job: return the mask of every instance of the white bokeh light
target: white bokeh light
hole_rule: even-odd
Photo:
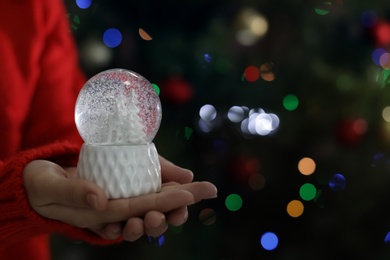
[[[232,123],[240,123],[238,130],[243,134],[247,136],[265,136],[269,135],[273,133],[278,129],[280,122],[279,117],[274,113],[270,113],[266,112],[263,108],[257,107],[253,108],[249,108],[245,106],[234,105],[229,108],[227,112],[227,120]],[[208,133],[212,131],[221,125],[221,117],[217,116],[217,111],[215,107],[209,104],[207,104],[202,106],[199,112],[200,118],[198,122],[198,129],[204,133]]]
[[[211,121],[215,119],[217,115],[217,112],[214,106],[210,104],[206,104],[201,107],[199,113],[200,117],[205,121]]]
[[[244,118],[245,114],[245,112],[243,108],[239,106],[232,106],[229,110],[227,114],[228,119],[232,122],[235,123],[241,122]]]
[[[248,118],[243,120],[241,126],[241,130],[243,134],[258,135],[264,136],[268,135],[272,133],[278,129],[280,123],[280,119],[276,114],[272,113],[267,113],[264,109],[260,108],[253,108],[249,110],[249,114]]]

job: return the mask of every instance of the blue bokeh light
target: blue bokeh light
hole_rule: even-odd
[[[207,61],[205,62],[210,63],[212,60],[212,56],[209,54],[204,54],[203,57],[204,57],[204,61]]]
[[[278,237],[272,232],[265,232],[261,237],[260,242],[263,248],[270,251],[270,250],[274,250],[278,245],[279,239],[278,241]]]
[[[368,28],[369,28],[373,27],[376,23],[378,19],[376,13],[374,11],[370,10],[367,10],[363,12],[360,17],[360,22],[361,20],[362,25]]]
[[[344,189],[346,185],[346,181],[345,177],[341,174],[339,173],[335,173],[337,174],[332,175],[329,181],[329,186],[331,190],[336,192],[340,191]]]
[[[378,48],[374,50],[372,54],[372,59],[375,65],[379,66],[381,65],[380,62],[380,57],[387,52],[386,50],[381,48]]]
[[[105,31],[103,35],[103,41],[106,46],[112,48],[119,46],[122,41],[122,36],[121,32],[117,29],[113,28],[110,28]]]
[[[163,245],[165,243],[165,239],[164,235],[163,235],[156,237],[148,236],[148,239],[151,244],[158,247]]]
[[[386,235],[384,241],[386,243],[390,243],[390,230]]]
[[[90,7],[92,3],[92,0],[76,0],[76,3],[78,7],[82,9],[86,9]]]

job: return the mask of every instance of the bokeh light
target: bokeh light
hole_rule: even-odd
[[[385,107],[382,111],[382,115],[383,119],[387,122],[390,122],[390,106]]]
[[[200,108],[199,113],[200,118],[205,121],[211,121],[215,119],[217,115],[217,112],[214,106],[210,104],[205,104]]]
[[[244,72],[244,78],[249,82],[253,82],[257,81],[260,75],[260,73],[259,69],[255,66],[247,66]]]
[[[294,95],[292,94],[288,94],[290,95],[286,95],[283,100],[283,105],[286,110],[292,111],[297,109],[299,102],[298,98]]]
[[[346,184],[346,180],[344,176],[342,174],[338,173],[336,173],[331,176],[329,180],[329,186],[332,191],[337,192],[345,189]]]
[[[360,135],[364,134],[367,131],[368,125],[365,119],[359,118],[355,120],[354,121],[352,125],[352,129],[356,134]]]
[[[139,27],[139,31],[138,31],[140,36],[143,40],[148,41],[152,40],[152,38],[144,29],[140,28]]]
[[[106,46],[110,48],[114,48],[120,45],[122,41],[122,35],[120,31],[118,29],[114,28],[110,28],[106,30],[103,35],[103,41]]]
[[[280,123],[280,119],[276,114],[272,113],[266,113],[263,109],[259,108],[252,108],[249,112],[249,117],[242,120],[241,125],[241,130],[244,134],[255,135],[265,136],[274,132],[278,129]]]
[[[216,221],[216,214],[214,210],[210,208],[205,208],[201,210],[199,214],[199,219],[203,225],[208,226],[214,224]]]
[[[316,8],[315,7],[315,12],[320,15],[327,15],[329,12],[329,5],[330,7],[332,3],[329,1],[326,1],[322,2],[321,6],[320,6]]]
[[[303,157],[298,163],[298,169],[301,174],[305,175],[309,175],[313,174],[316,168],[316,164],[314,160],[313,159],[308,157]]]
[[[188,103],[193,97],[194,92],[192,84],[185,78],[180,75],[174,74],[164,79],[160,84],[162,92],[161,93],[161,98],[170,102],[176,104],[182,105]]]
[[[80,49],[80,53],[81,59],[84,63],[85,66],[89,69],[99,70],[107,66],[112,61],[113,57],[112,49],[108,48],[98,37],[88,37],[85,41],[81,43]]]
[[[203,55],[203,60],[208,63],[210,63],[212,60],[212,56],[209,54],[207,53]]]
[[[310,183],[305,183],[300,187],[299,192],[300,197],[304,200],[307,201],[313,200],[316,196],[317,191],[314,185]]]
[[[241,209],[243,201],[240,195],[236,194],[232,193],[234,194],[231,194],[226,197],[225,204],[226,208],[231,211],[237,211],[240,209]]]
[[[271,81],[275,80],[274,67],[274,63],[270,62],[269,62],[262,64],[260,67],[260,76],[261,76],[263,80],[267,81]]]
[[[68,13],[70,14],[67,14],[67,17],[69,21],[71,29],[75,31],[78,30],[81,20],[80,22],[80,17],[78,15],[72,14]]]
[[[191,127],[185,126],[183,127],[182,127],[178,130],[177,131],[175,135],[176,139],[177,142],[183,145],[187,143],[187,141],[191,138],[193,131],[193,129]]]
[[[158,247],[163,245],[165,242],[165,237],[166,236],[162,235],[157,237],[148,236],[148,239],[151,244]]]
[[[236,156],[238,157],[232,159],[230,163],[232,172],[233,172],[236,178],[236,180],[238,180],[246,182],[250,179],[250,177],[261,172],[261,163],[259,159],[259,158],[246,155],[244,156]]]
[[[212,122],[203,120],[204,119],[199,119],[198,124],[198,126],[199,130],[205,133],[207,133],[211,132],[214,128],[214,124]]]
[[[389,44],[390,42],[390,25],[387,21],[383,20],[380,21],[379,20],[374,28],[374,33],[376,37],[377,43],[380,46],[385,46]]]
[[[153,83],[152,84],[152,85],[158,95],[160,95],[160,89],[158,85]]]
[[[244,119],[245,115],[245,112],[243,108],[239,106],[232,106],[228,111],[227,116],[230,121],[234,123],[236,123],[240,122]]]
[[[380,59],[383,54],[387,53],[388,52],[384,49],[382,48],[379,48],[375,49],[372,53],[371,58],[372,56],[372,61],[373,61],[375,65],[380,66]]]
[[[386,235],[384,241],[386,243],[390,243],[390,230]]]
[[[286,208],[288,215],[295,218],[300,216],[303,214],[304,210],[304,206],[302,202],[298,200],[292,200],[287,204],[287,208]]]
[[[390,53],[386,52],[382,54],[379,59],[379,63],[381,67],[385,69],[389,69],[390,67]]]
[[[335,131],[336,137],[340,143],[346,146],[354,146],[358,145],[361,141],[368,128],[368,124],[365,119],[361,118],[345,118],[341,120],[336,124]]]
[[[260,243],[263,248],[270,251],[275,249],[278,246],[279,240],[276,234],[272,232],[266,232],[261,236],[260,241]]]
[[[189,140],[192,135],[193,131],[194,130],[190,127],[186,127],[188,126],[184,127],[184,136],[186,140]]]
[[[361,13],[360,20],[363,26],[368,27],[366,28],[371,28],[375,25],[378,20],[378,18],[376,14],[373,10],[367,10]]]
[[[266,18],[261,14],[257,12],[257,10],[250,8],[245,8],[240,11],[236,19],[237,28],[236,37],[237,42],[244,46],[250,46],[254,44],[266,34],[268,30],[268,22]]]
[[[86,9],[90,7],[92,3],[92,0],[76,0],[76,3],[78,7],[82,9]]]

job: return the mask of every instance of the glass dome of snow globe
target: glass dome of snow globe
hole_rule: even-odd
[[[124,69],[111,69],[99,73],[89,79],[79,92],[75,107],[75,122],[80,135],[84,141],[80,154],[77,171],[80,178],[87,179],[95,182],[105,189],[109,198],[125,198],[155,192],[161,188],[161,178],[158,154],[153,141],[158,131],[162,117],[161,103],[156,91],[150,82],[138,73]]]

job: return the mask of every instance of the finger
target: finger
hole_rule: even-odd
[[[168,227],[165,216],[163,213],[156,211],[151,211],[146,214],[144,218],[144,222],[145,232],[148,236],[157,237],[161,235],[166,231]]]
[[[52,162],[40,160],[29,164],[25,169],[24,177],[26,189],[31,199],[32,206],[39,207],[52,204],[61,204],[74,207],[91,208],[98,210],[103,210],[107,207],[108,200],[104,190],[94,183],[89,181],[70,178],[65,178],[69,175],[62,167]]]
[[[111,223],[109,224],[108,224],[102,228],[95,229],[93,228],[89,228],[89,229],[102,237],[102,238],[110,240],[114,240],[120,237],[122,231],[122,227],[121,223]]]
[[[190,183],[193,179],[193,175],[192,171],[178,166],[167,160],[163,157],[159,155],[161,168],[162,183],[166,182],[173,181],[180,183]]]
[[[135,217],[129,219],[126,224],[122,231],[122,235],[123,239],[128,241],[132,242],[138,239],[144,235],[144,223],[142,219],[137,217]]]
[[[177,226],[183,225],[187,220],[188,218],[188,211],[187,206],[183,206],[173,210],[166,215],[167,221],[170,225]]]
[[[197,202],[204,199],[208,199],[217,197],[217,189],[214,184],[211,183],[206,181],[202,181],[204,182],[194,182],[186,184],[179,185],[175,185],[170,183],[169,185],[165,185],[162,187],[162,191],[170,191],[180,189],[189,191],[194,197],[194,201]]]

